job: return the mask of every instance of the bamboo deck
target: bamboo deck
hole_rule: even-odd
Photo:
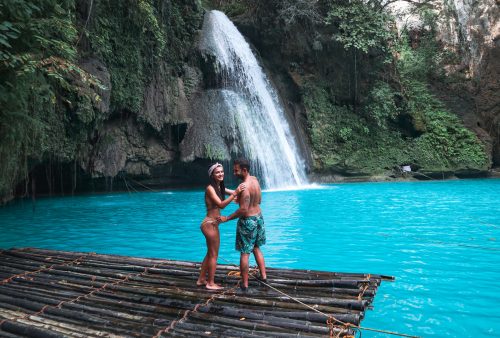
[[[382,280],[392,280],[392,277],[376,275],[321,272],[304,270],[268,269],[268,284],[278,289],[321,312],[317,312],[250,278],[250,291],[244,294],[238,287],[239,277],[230,272],[239,270],[235,265],[218,265],[216,280],[226,286],[223,291],[211,292],[195,284],[200,265],[198,263],[108,255],[68,252],[25,248],[21,249],[0,250],[0,337],[158,337],[175,336],[190,337],[213,336],[288,337],[312,337],[332,334],[340,336],[351,335],[352,331],[340,325],[338,321],[347,322],[358,325],[372,302],[376,291]],[[333,317],[335,326],[327,325],[327,318],[323,313]]]

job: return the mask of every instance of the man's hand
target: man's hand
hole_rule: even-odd
[[[227,217],[225,216],[218,216],[217,218],[217,222],[219,223],[223,223],[227,221]]]

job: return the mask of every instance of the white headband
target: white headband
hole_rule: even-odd
[[[214,170],[218,167],[222,167],[222,164],[221,164],[217,162],[218,163],[213,164],[208,170],[208,175],[210,178]]]

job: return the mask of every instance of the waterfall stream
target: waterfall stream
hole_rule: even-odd
[[[252,173],[258,175],[266,188],[271,189],[298,186],[307,184],[304,161],[300,157],[297,146],[276,91],[260,66],[249,45],[234,25],[225,14],[219,11],[210,11],[205,16],[200,47],[202,53],[215,57],[218,75],[222,78],[219,84],[223,99],[230,108],[230,113],[234,114],[244,155],[252,161]]]

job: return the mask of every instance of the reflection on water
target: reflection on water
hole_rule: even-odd
[[[373,312],[368,312],[363,326],[397,331],[416,335],[458,337],[500,336],[500,312],[495,310],[500,298],[496,287],[500,278],[500,180],[466,180],[462,181],[402,183],[368,183],[322,186],[316,189],[264,192],[262,207],[267,229],[267,243],[263,248],[268,266],[377,273],[395,276],[396,282],[383,284],[376,297]],[[0,248],[32,246],[46,248],[199,261],[204,257],[205,241],[198,227],[205,214],[202,191],[169,191],[156,193],[116,194],[40,199],[35,203],[20,201],[0,209]],[[220,224],[221,234],[220,263],[238,263],[239,255],[234,249],[236,221]],[[222,212],[226,215],[237,209],[233,203]],[[363,337],[383,337],[374,333],[364,332]]]

